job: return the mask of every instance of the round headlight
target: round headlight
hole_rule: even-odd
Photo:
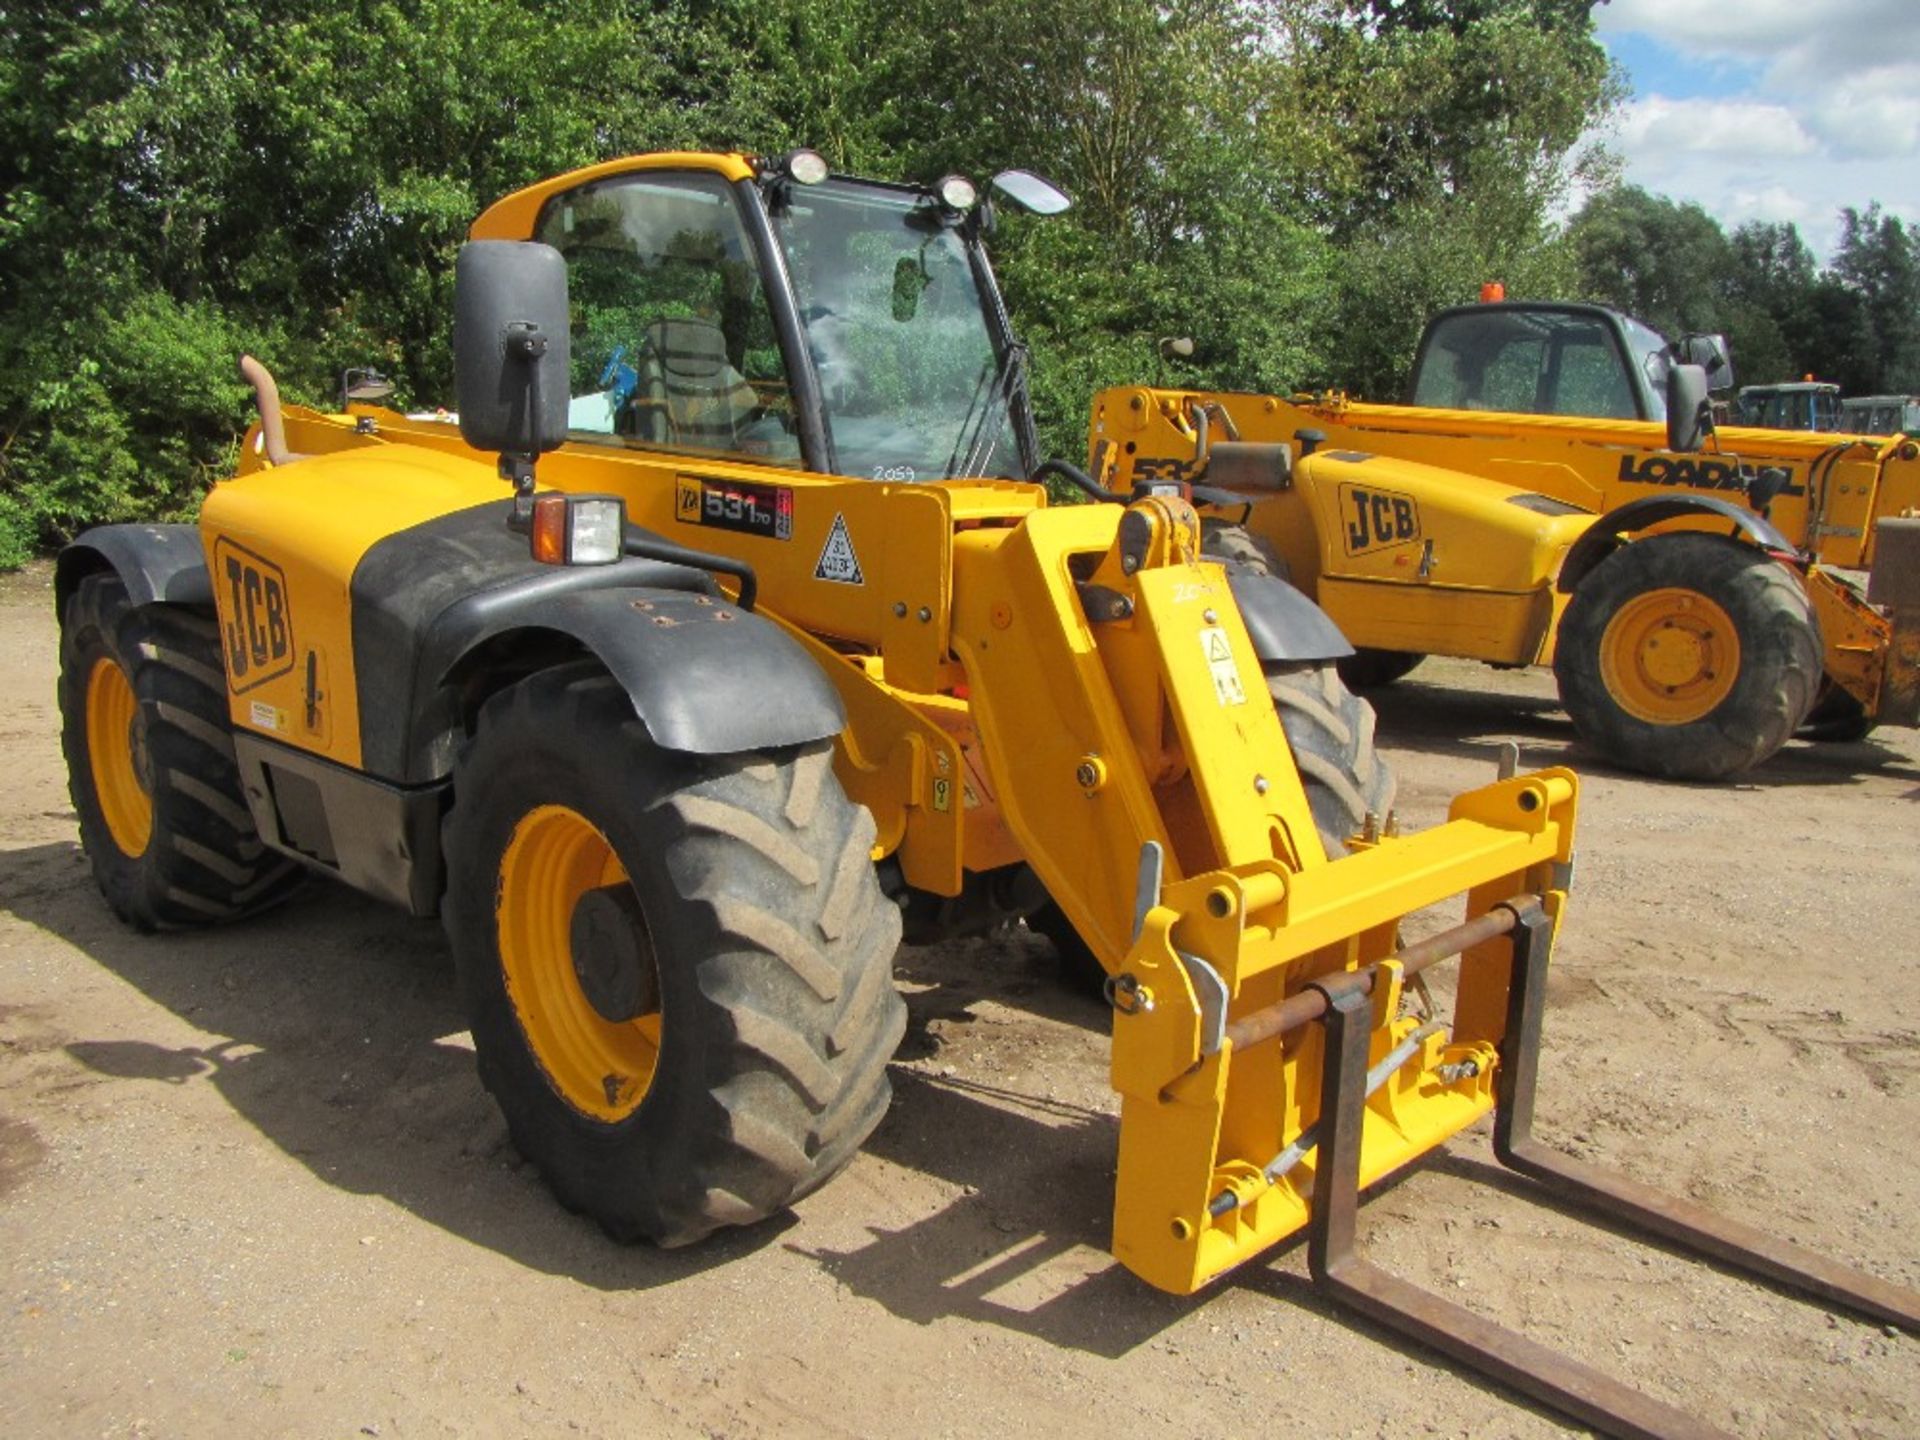
[[[819,153],[809,149],[799,149],[792,152],[786,157],[785,168],[788,175],[796,182],[805,185],[817,184],[827,179],[829,174],[828,164]]]
[[[955,211],[965,211],[970,209],[978,202],[978,192],[974,183],[965,176],[954,174],[943,178],[936,187],[936,192],[943,205]]]

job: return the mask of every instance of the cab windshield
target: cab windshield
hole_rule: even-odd
[[[908,190],[828,181],[815,186],[788,186],[772,209],[773,225],[784,249],[805,337],[820,383],[823,413],[840,474],[899,481],[934,479],[952,474],[1019,475],[1024,472],[1013,420],[1019,376],[1016,356],[998,351],[967,246],[932,198]]]
[[[1624,419],[1638,418],[1638,405],[1630,377],[1609,327],[1596,314],[1496,306],[1451,314],[1436,321],[1424,343],[1408,403],[1436,408]]]

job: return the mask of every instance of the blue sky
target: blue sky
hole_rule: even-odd
[[[1920,0],[1612,0],[1594,7],[1598,37],[1626,73],[1633,93],[1602,138],[1622,158],[1626,180],[1677,200],[1697,202],[1730,230],[1749,220],[1793,221],[1821,261],[1831,258],[1842,206],[1878,202],[1912,224],[1920,224]]]

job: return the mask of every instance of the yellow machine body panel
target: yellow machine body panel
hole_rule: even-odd
[[[361,763],[360,730],[349,589],[354,570],[371,546],[396,531],[502,497],[503,488],[489,466],[412,447],[358,444],[351,453],[315,456],[280,468],[260,465],[249,456],[249,470],[216,486],[202,506],[201,528],[226,656],[230,714],[236,726],[349,767]]]
[[[1920,446],[1914,437],[1857,436],[1739,427],[1721,427],[1705,452],[1679,455],[1667,449],[1664,424],[1646,421],[1441,409],[1361,402],[1338,395],[1286,398],[1240,394],[1149,391],[1127,388],[1104,391],[1094,402],[1095,429],[1121,443],[1133,439],[1144,454],[1162,454],[1153,430],[1186,403],[1214,401],[1226,408],[1248,441],[1290,441],[1302,427],[1324,432],[1328,450],[1350,449],[1415,461],[1558,498],[1598,514],[1658,491],[1675,489],[1712,494],[1744,504],[1740,467],[1779,466],[1788,472],[1787,486],[1769,505],[1769,518],[1786,536],[1824,562],[1844,568],[1871,568],[1874,557],[1872,530],[1876,519],[1920,508]]]
[[[732,182],[751,178],[754,172],[750,163],[741,155],[698,152],[662,152],[648,155],[622,158],[550,178],[502,197],[481,214],[470,228],[470,238],[520,240],[532,234],[541,209],[550,197],[600,180],[649,171],[705,171]]]
[[[897,854],[910,883],[938,894],[957,894],[964,870],[984,870],[1019,860],[999,824],[993,785],[966,707],[949,693],[964,677],[950,654],[952,552],[956,533],[1004,529],[1046,505],[1041,487],[992,480],[911,485],[857,481],[744,462],[590,443],[570,443],[540,461],[541,488],[620,495],[633,522],[681,545],[746,561],[754,566],[762,592],[761,609],[816,655],[854,719],[838,743],[837,771],[849,794],[875,812],[882,854]],[[466,447],[454,423],[370,410],[345,418],[290,408],[286,435],[293,451],[318,455],[342,446],[354,452],[319,462],[330,472],[388,476],[390,461],[359,471],[361,457],[426,456],[429,473],[479,477],[459,490],[466,505],[505,498],[488,458]],[[748,534],[711,523],[710,505],[769,490],[784,492],[785,522],[770,536]],[[297,476],[317,462],[308,460],[267,474]],[[439,512],[424,500],[414,524]],[[287,695],[298,699],[299,676],[286,681]],[[337,578],[343,604],[351,565]],[[372,436],[354,428],[360,417],[374,425]]]
[[[1356,646],[1459,656],[1510,665],[1545,663],[1552,659],[1552,636],[1567,599],[1554,585],[1569,548],[1592,524],[1594,515],[1555,497],[1405,458],[1328,443],[1295,461],[1285,487],[1246,493],[1246,526],[1281,553],[1293,582],[1315,599]],[[1106,392],[1095,405],[1092,436],[1094,450],[1117,456],[1116,477],[1121,484],[1143,472],[1184,479],[1180,457],[1193,457],[1197,441],[1187,397],[1137,390]],[[1243,429],[1242,439],[1267,439]]]

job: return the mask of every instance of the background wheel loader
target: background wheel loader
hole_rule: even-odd
[[[832,1177],[882,1117],[904,1013],[889,968],[900,933],[966,933],[1056,904],[1106,973],[1121,1110],[1113,1252],[1152,1285],[1185,1294],[1303,1228],[1331,1291],[1598,1424],[1686,1418],[1378,1274],[1353,1252],[1356,1195],[1493,1111],[1504,1158],[1618,1212],[1647,1191],[1574,1173],[1526,1137],[1547,961],[1571,874],[1576,779],[1563,769],[1508,777],[1456,799],[1448,823],[1411,837],[1354,810],[1378,792],[1358,763],[1370,737],[1328,666],[1349,649],[1323,614],[1276,576],[1204,558],[1198,513],[1177,486],[1110,503],[1052,507],[1038,482],[1020,356],[982,246],[993,204],[958,176],[923,188],[847,180],[803,151],[776,159],[678,153],[614,161],[508,195],[477,220],[456,272],[457,423],[371,408],[282,414],[262,371],[260,450],[207,498],[198,527],[109,527],[82,535],[59,562],[71,779],[86,845],[115,909],[142,928],[244,914],[286,894],[289,860],[446,923],[484,1082],[555,1194],[617,1235],[675,1245],[774,1213]],[[1775,1245],[1766,1262],[1846,1303],[1911,1324],[1912,1296]],[[1265,673],[1302,676],[1352,734],[1336,756],[1290,744]],[[1454,1013],[1442,1017],[1409,978],[1462,954]],[[1016,171],[994,180],[998,201],[1046,213],[1066,198]],[[1460,924],[1401,947],[1403,917],[1457,896]],[[1728,1245],[1726,1222],[1696,1216],[1685,1233]]]
[[[1712,360],[1731,381],[1717,336],[1672,344],[1632,319],[1598,306],[1503,301],[1448,310],[1428,324],[1404,404],[1117,388],[1095,397],[1090,437],[1095,470],[1120,489],[1146,476],[1203,481],[1222,501],[1208,510],[1216,526],[1244,525],[1332,615],[1359,650],[1344,669],[1356,687],[1392,682],[1430,652],[1505,665],[1551,664],[1578,732],[1614,764],[1696,781],[1726,778],[1764,760],[1805,724],[1815,738],[1856,739],[1877,723],[1920,724],[1920,463],[1915,441],[1700,426],[1702,379],[1689,360]],[[1669,422],[1668,383],[1685,378],[1690,389]],[[1866,586],[1833,567],[1872,569]]]

